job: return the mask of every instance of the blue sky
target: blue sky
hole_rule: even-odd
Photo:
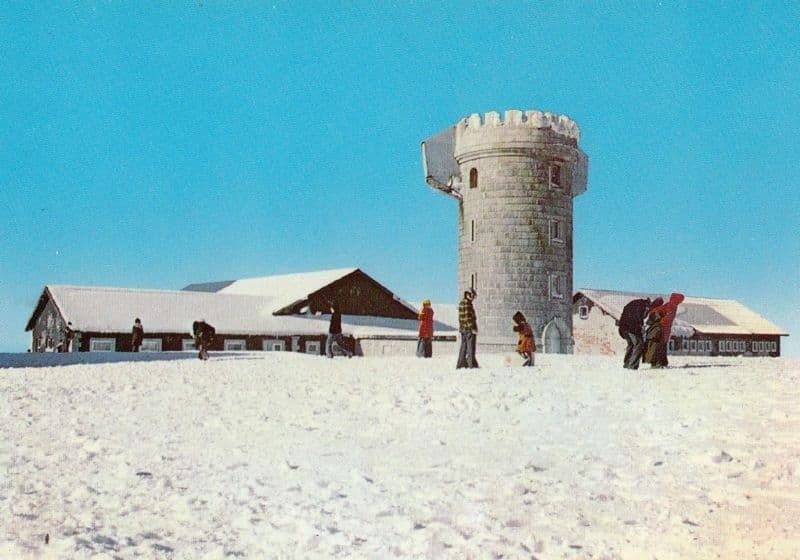
[[[418,143],[473,112],[538,109],[570,115],[582,128],[581,146],[590,158],[588,192],[576,199],[574,220],[575,286],[737,299],[794,335],[784,340],[784,354],[800,356],[800,87],[800,3],[551,2],[199,2],[10,2],[0,12],[0,351],[26,351],[30,341],[25,324],[45,283],[179,289],[188,283],[349,266],[360,267],[408,300],[456,301],[456,202],[424,185]]]

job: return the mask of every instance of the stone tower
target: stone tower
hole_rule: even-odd
[[[538,351],[572,353],[573,227],[573,197],[586,191],[588,159],[578,145],[580,132],[577,124],[566,116],[536,111],[508,110],[502,119],[499,113],[474,114],[421,143],[427,184],[458,199],[459,260],[458,275],[458,300],[469,287],[474,287],[478,295],[474,303],[478,320],[478,345],[482,350],[508,351],[516,341],[511,316],[518,310],[525,314],[534,331]]]

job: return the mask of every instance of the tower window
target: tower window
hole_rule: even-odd
[[[550,241],[564,242],[563,229],[559,220],[550,220]]]
[[[561,165],[556,163],[551,163],[549,166],[549,184],[550,188],[561,188],[562,185],[561,180]]]
[[[470,188],[477,188],[478,184],[478,170],[475,168],[471,168],[470,171],[469,180],[469,184]]]
[[[562,275],[556,274],[551,274],[549,278],[550,290],[550,294],[551,298],[558,299],[564,299],[564,279]]]
[[[471,220],[471,242],[475,242],[476,238],[476,233],[475,220]]]
[[[471,276],[470,283],[471,289],[477,291],[477,273],[472,273]]]

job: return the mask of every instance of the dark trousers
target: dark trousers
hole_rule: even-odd
[[[344,337],[341,333],[329,333],[326,342],[326,355],[329,359],[334,357],[334,345],[340,348],[348,357],[352,357],[353,353],[347,349]]]
[[[475,353],[476,341],[476,334],[469,331],[460,331],[461,337],[461,344],[459,350],[457,365],[456,368],[479,368]]]
[[[667,357],[668,343],[659,341],[656,347],[655,352],[655,358],[653,362],[653,367],[668,367],[668,359]]]
[[[639,365],[645,346],[644,338],[641,332],[633,332],[621,330],[618,333],[627,341],[627,347],[624,359],[624,367],[630,369],[638,369]]]
[[[418,344],[416,353],[417,357],[428,358],[432,357],[432,338],[425,338],[419,337]]]
[[[208,353],[208,349],[209,341],[202,337],[198,337],[195,341],[195,347],[199,350],[198,354],[198,358],[202,360],[207,360],[209,357]]]

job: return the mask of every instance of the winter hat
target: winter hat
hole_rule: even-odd
[[[670,296],[670,303],[677,304],[679,304],[684,301],[685,298],[683,294],[677,293],[672,293]]]
[[[429,306],[431,305],[431,301],[428,299],[424,299],[422,303],[423,306]]]
[[[523,314],[519,311],[517,311],[512,317],[514,321],[515,322],[519,324],[525,321],[525,318]]]

